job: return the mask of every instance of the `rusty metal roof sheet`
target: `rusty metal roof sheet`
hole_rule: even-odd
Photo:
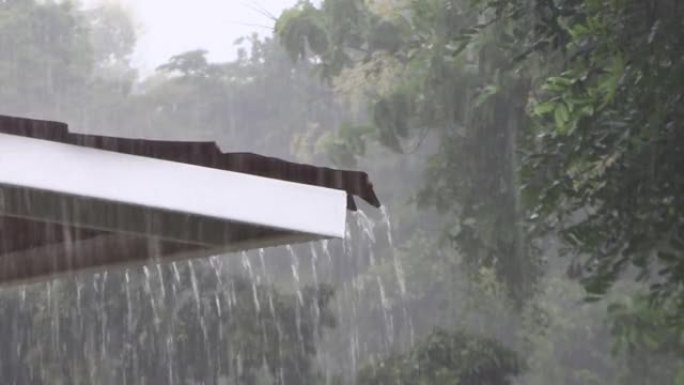
[[[346,191],[348,195],[347,204],[349,210],[358,209],[352,196],[357,196],[373,206],[377,207],[381,205],[365,172],[334,169],[290,162],[275,158],[249,153],[225,153],[213,142],[169,141],[125,138],[73,133],[69,132],[67,124],[58,122],[20,118],[0,115],[0,133],[10,134],[116,152],[184,163],[224,170],[244,173],[293,182],[325,187]]]
[[[244,247],[260,247],[319,239],[317,235],[255,225],[235,223],[214,219],[163,211],[153,211],[120,204],[113,206],[95,199],[83,199],[7,185],[0,189],[0,204],[3,208],[0,218],[0,284],[34,282],[62,273],[98,269],[112,266],[203,257],[218,251],[227,252],[232,244],[237,249]],[[353,196],[359,197],[378,208],[380,204],[366,173],[310,166],[249,153],[223,153],[214,142],[182,142],[121,138],[71,133],[64,123],[0,116],[0,133],[182,163],[341,190],[347,192],[347,209],[356,210]],[[340,202],[340,211],[344,211],[344,203]]]

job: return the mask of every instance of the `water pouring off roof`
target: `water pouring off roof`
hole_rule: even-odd
[[[104,268],[109,266],[193,258],[233,251],[344,236],[347,210],[356,210],[355,195],[377,208],[380,204],[366,173],[309,166],[249,153],[223,153],[213,142],[177,142],[109,137],[71,133],[63,123],[0,116],[0,283],[23,282],[44,279],[59,273]]]

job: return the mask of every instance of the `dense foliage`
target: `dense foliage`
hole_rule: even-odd
[[[626,265],[648,268],[660,267],[666,282],[653,287],[660,293],[676,291],[681,237],[680,169],[682,151],[678,102],[682,91],[681,7],[677,1],[653,2],[631,1],[573,1],[556,3],[552,1],[439,1],[369,2],[350,0],[327,1],[318,8],[306,2],[282,15],[277,31],[294,57],[315,56],[321,63],[323,76],[345,80],[354,75],[374,85],[359,85],[370,105],[376,140],[397,151],[405,151],[410,135],[438,129],[443,147],[429,164],[427,199],[442,209],[455,206],[461,221],[456,240],[459,245],[477,245],[463,252],[476,255],[481,263],[501,265],[502,279],[529,281],[520,270],[531,270],[518,259],[522,241],[483,234],[516,234],[498,226],[515,227],[521,209],[505,214],[517,205],[516,190],[521,186],[527,196],[525,211],[534,220],[541,218],[576,253],[588,256],[589,291],[600,294]]]
[[[325,77],[334,76],[341,91],[360,93],[369,106],[372,125],[366,139],[372,138],[397,152],[409,152],[430,135],[439,137],[439,147],[426,165],[425,186],[419,196],[420,202],[451,214],[451,223],[445,234],[461,252],[471,270],[476,272],[483,267],[495,270],[517,301],[523,301],[531,294],[538,264],[527,250],[524,236],[518,228],[521,211],[516,191],[517,139],[519,128],[524,123],[527,83],[514,73],[503,73],[500,69],[505,63],[504,52],[496,40],[500,33],[495,29],[485,35],[484,28],[491,25],[477,10],[460,1],[405,1],[391,7],[388,2],[324,1],[319,10],[306,2],[283,15],[276,28],[286,47],[297,52],[309,52],[322,62],[321,74]],[[303,28],[308,23],[313,23],[317,28]]]
[[[0,0],[0,113],[69,121],[72,129],[110,134],[219,141],[224,150],[253,151],[308,162],[362,168],[370,172],[386,210],[350,215],[349,240],[273,250],[266,253],[170,266],[151,266],[2,291],[0,307],[8,322],[0,322],[0,377],[10,383],[149,383],[286,384],[560,384],[684,385],[683,304],[684,254],[684,144],[681,103],[684,90],[684,5],[677,0],[351,0],[301,1],[277,19],[274,38],[247,37],[238,42],[236,60],[213,64],[202,49],[177,54],[148,78],[138,79],[130,61],[137,35],[128,13],[111,3],[87,9],[66,1]]]
[[[426,185],[418,195],[419,202],[430,204],[448,216],[444,234],[476,278],[491,268],[515,303],[535,308],[542,271],[558,271],[560,263],[547,258],[556,254],[572,255],[567,272],[573,278],[580,278],[590,300],[599,300],[620,278],[636,279],[636,290],[650,292],[650,303],[640,311],[656,319],[639,323],[644,314],[627,312],[643,333],[660,327],[665,334],[681,331],[682,231],[682,172],[684,139],[681,135],[682,53],[682,7],[679,1],[559,1],[537,0],[501,1],[418,0],[394,1],[327,0],[317,6],[305,1],[281,16],[276,31],[294,58],[320,63],[321,76],[334,82],[341,93],[365,100],[369,107],[371,126],[359,128],[347,148],[351,153],[360,147],[353,140],[372,140],[400,153],[408,153],[426,137],[437,136],[440,145],[424,165]],[[635,332],[615,326],[615,337],[632,340]],[[624,324],[627,313],[609,313],[615,325]],[[662,343],[653,343],[647,354],[654,355]],[[349,128],[343,126],[340,137],[348,137]]]
[[[392,355],[381,362],[362,370],[359,374],[359,385],[386,384],[406,385],[413,384],[496,385],[509,385],[514,376],[519,374],[522,368],[520,360],[514,352],[502,346],[495,340],[473,336],[462,332],[449,333],[439,330],[434,332],[408,353]]]

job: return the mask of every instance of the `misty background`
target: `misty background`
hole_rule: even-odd
[[[138,37],[133,55],[133,65],[145,75],[152,73],[156,67],[166,62],[169,58],[178,53],[201,48],[208,51],[208,59],[214,62],[232,60],[236,58],[236,51],[233,44],[237,39],[256,33],[262,36],[272,35],[275,19],[283,10],[296,4],[294,0],[228,1],[204,0],[194,1],[174,0],[170,1],[156,0],[128,1],[87,0],[82,2],[85,8],[97,7],[109,2],[124,8],[133,21]]]
[[[217,142],[223,151],[251,152],[314,165],[367,171],[384,207],[380,211],[361,203],[359,212],[348,214],[348,238],[213,257],[205,260],[113,270],[0,290],[0,378],[7,384],[407,384],[568,384],[684,384],[682,295],[684,228],[682,221],[682,119],[679,107],[682,91],[682,7],[674,0],[646,2],[639,1],[329,0],[318,2],[274,0],[180,0],[98,1],[0,0],[0,114],[67,122],[73,131],[117,136]]]

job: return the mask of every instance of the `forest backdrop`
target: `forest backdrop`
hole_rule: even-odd
[[[302,162],[368,171],[386,208],[382,214],[369,209],[349,225],[357,234],[350,243],[274,250],[268,258],[272,281],[256,283],[250,266],[258,265],[259,255],[231,256],[202,263],[118,272],[1,292],[0,307],[11,322],[0,322],[0,376],[12,383],[150,383],[163,376],[178,383],[325,384],[684,384],[684,109],[684,5],[675,0],[325,0],[315,4],[303,1],[277,18],[273,38],[246,37],[236,44],[237,60],[211,64],[202,50],[179,53],[143,80],[130,63],[137,32],[127,12],[112,2],[87,10],[70,1],[0,0],[0,114],[66,121],[74,131],[134,136],[218,141],[224,151],[251,151]],[[316,268],[300,270],[306,289],[294,288],[291,266],[314,266],[323,252],[332,254],[330,265],[319,267],[323,282],[314,282]],[[268,315],[259,311],[259,304],[276,303]],[[123,319],[136,308],[134,320]]]

